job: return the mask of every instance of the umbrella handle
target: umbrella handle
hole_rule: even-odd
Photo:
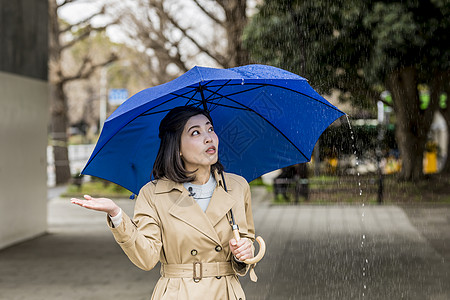
[[[258,254],[252,258],[248,259],[245,260],[244,263],[249,264],[254,264],[258,262],[262,259],[265,254],[266,248],[265,242],[261,236],[258,236],[256,239],[259,245],[259,249],[260,247]],[[235,240],[238,241],[240,240],[240,235],[238,229],[234,229],[233,232]]]

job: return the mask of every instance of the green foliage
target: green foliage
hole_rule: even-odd
[[[378,140],[379,128],[375,126],[363,125],[364,126],[354,125],[353,124],[351,132],[347,124],[343,124],[338,126],[331,126],[325,130],[320,138],[321,156],[321,161],[327,157],[331,157],[335,156],[340,157],[343,155],[350,155],[357,149],[358,153],[369,153],[379,146],[387,152],[390,149],[397,149],[398,147],[395,138],[395,126],[389,126],[385,129],[383,142],[382,143]],[[350,139],[353,133],[355,140]]]
[[[446,93],[442,93],[440,96],[439,103],[439,107],[442,109],[446,109],[447,107],[447,95]]]
[[[403,67],[412,66],[417,69],[419,80],[423,83],[428,83],[431,75],[443,70],[448,71],[450,67],[450,6],[449,1],[441,0],[420,1],[416,0],[402,1],[365,1],[347,0],[341,1],[319,0],[293,1],[278,1],[270,0],[260,7],[260,12],[251,20],[244,33],[244,44],[255,62],[274,65],[291,71],[309,79],[314,88],[323,93],[329,93],[333,87],[345,92],[350,92],[351,99],[356,105],[365,106],[377,99],[384,83],[391,72]]]

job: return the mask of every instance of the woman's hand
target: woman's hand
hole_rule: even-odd
[[[246,238],[242,238],[238,241],[237,242],[234,238],[229,241],[229,243],[231,251],[236,258],[240,261],[244,261],[247,259],[253,258],[253,253],[252,244],[250,240]]]
[[[73,198],[71,199],[71,203],[93,210],[106,212],[107,213],[112,217],[116,216],[120,211],[120,207],[116,204],[110,199],[106,198],[92,198],[92,197],[88,195],[84,195],[85,200],[81,199]]]

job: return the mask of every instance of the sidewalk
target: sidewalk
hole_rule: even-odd
[[[252,283],[247,276],[241,280],[248,299],[444,299],[450,299],[450,206],[437,207],[359,206],[317,206],[311,205],[289,206],[269,206],[269,196],[262,189],[252,190],[254,216],[257,233],[265,239],[268,248],[265,258],[257,266],[258,283]],[[0,251],[0,299],[9,300],[72,299],[149,299],[154,286],[159,277],[159,266],[149,272],[141,271],[129,262],[105,225],[105,215],[87,211],[70,204],[69,199],[53,198],[48,203],[49,234]],[[118,200],[119,205],[128,213],[132,213],[134,201],[130,200]]]

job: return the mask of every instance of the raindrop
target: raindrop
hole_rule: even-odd
[[[367,289],[367,287],[368,286],[364,285],[364,289]]]
[[[241,85],[244,85],[244,78],[242,78]]]
[[[366,259],[365,262],[368,263],[368,259]]]
[[[363,239],[365,239],[365,235],[363,234],[362,238],[363,236]]]

